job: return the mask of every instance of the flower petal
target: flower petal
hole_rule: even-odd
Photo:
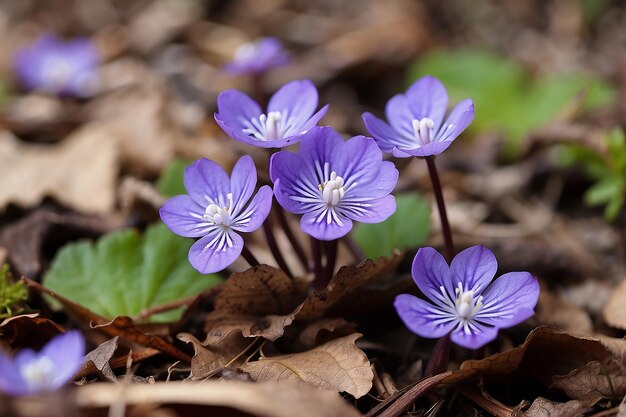
[[[228,136],[240,142],[242,142],[252,146],[263,148],[280,148],[286,146],[292,142],[296,143],[298,141],[293,136],[271,141],[266,141],[260,140],[253,136],[243,132],[244,129],[232,127],[222,120],[220,115],[216,113],[214,116],[216,122]]]
[[[452,141],[462,133],[473,120],[475,113],[473,100],[469,99],[465,99],[456,105],[446,120],[446,121],[435,135],[435,141],[439,142]]]
[[[247,95],[237,90],[231,89],[220,93],[217,100],[217,105],[218,111],[215,115],[227,125],[238,130],[242,130],[248,127],[245,123],[253,119],[257,119],[261,116],[262,111],[259,105]]]
[[[458,323],[458,319],[433,305],[417,297],[407,294],[402,294],[395,297],[394,306],[398,314],[406,326],[413,332],[423,337],[430,338],[439,338],[449,333]]]
[[[397,183],[399,175],[399,172],[396,168],[394,163],[390,161],[382,161],[378,169],[372,169],[376,173],[373,177],[371,182],[354,187],[348,192],[346,194],[342,200],[346,202],[369,200],[380,198],[385,196],[393,191]]]
[[[402,94],[398,94],[390,99],[387,104],[385,109],[385,113],[390,126],[398,133],[405,137],[412,139],[414,137],[413,122],[414,118],[409,106],[409,103],[406,96]]]
[[[12,358],[0,351],[0,392],[4,392],[13,395],[23,395],[29,393],[25,383],[15,362]]]
[[[361,203],[346,203],[340,202],[339,206],[341,213],[353,220],[365,223],[378,223],[383,221],[390,217],[396,210],[396,206],[395,197],[392,195],[388,195],[378,199],[373,199],[369,201]]]
[[[492,251],[485,247],[481,246],[473,246],[458,253],[452,261],[450,267],[454,284],[462,283],[465,290],[472,290],[479,295],[489,284],[494,277],[497,271],[497,261]]]
[[[483,300],[483,308],[473,317],[479,321],[500,328],[504,328],[513,326],[525,320],[534,314],[533,310],[537,303],[540,290],[538,280],[527,272],[512,272],[503,275],[497,279],[482,292]]]
[[[324,117],[328,110],[329,106],[328,104],[323,107],[303,124],[300,128],[301,133],[306,133],[308,130],[317,125],[318,122]],[[292,139],[290,142],[293,143],[298,143]]]
[[[440,154],[448,148],[452,143],[452,141],[443,141],[441,142],[432,142],[428,144],[415,148],[411,148],[397,147],[392,149],[392,154],[397,157],[406,157],[410,156],[421,157],[435,156]]]
[[[303,215],[300,223],[302,231],[319,240],[334,240],[344,236],[349,233],[353,226],[353,221],[344,216],[338,215],[335,216],[324,207],[314,211],[308,212]]]
[[[285,121],[291,126],[287,132],[290,135],[298,134],[303,132],[302,127],[311,117],[317,108],[318,102],[318,91],[310,80],[297,80],[286,84],[277,91],[271,98],[268,105],[268,113],[274,111],[281,112],[286,119]]]
[[[485,326],[479,323],[472,322],[474,323],[470,323],[468,332],[467,333],[463,327],[455,329],[451,334],[451,340],[455,343],[469,349],[477,349],[492,341],[496,338],[498,331],[497,327]]]
[[[318,185],[313,180],[316,176],[315,172],[311,166],[305,163],[301,156],[287,151],[282,151],[274,154],[270,160],[270,176],[274,184],[274,193],[279,204],[289,212],[297,214],[301,214],[313,210],[323,203],[318,189]]]
[[[406,95],[408,103],[414,119],[420,120],[425,117],[430,118],[434,123],[434,131],[436,132],[441,124],[447,110],[448,98],[447,91],[441,82],[437,78],[427,75],[418,80],[407,90]]]
[[[315,177],[307,177],[316,180],[319,185],[324,182],[323,173],[324,163],[333,161],[334,156],[338,151],[337,149],[345,143],[340,134],[330,127],[312,127],[303,137],[300,144],[300,156],[307,166],[307,176],[310,171],[315,173]],[[299,171],[305,168],[301,167]],[[329,167],[334,170],[334,167]]]
[[[234,205],[231,216],[236,216],[244,207],[254,192],[257,180],[257,171],[253,160],[250,155],[243,155],[237,162],[233,168],[230,179],[230,191],[233,196]]]
[[[159,211],[160,216],[162,220],[168,227],[171,231],[180,236],[187,237],[199,237],[205,235],[209,226],[202,218],[205,208],[200,206],[187,195],[180,195],[168,199]]]
[[[252,232],[260,227],[268,216],[272,206],[272,199],[273,195],[271,187],[266,185],[261,187],[246,209],[235,217],[231,226],[235,230],[242,232]]]
[[[54,364],[55,374],[54,378],[48,387],[50,390],[54,390],[67,383],[82,366],[84,361],[85,351],[85,342],[81,333],[77,331],[70,331],[53,338],[42,350],[39,356],[45,356]]]
[[[184,175],[184,179],[185,187],[190,197],[199,205],[205,207],[212,203],[221,206],[227,206],[226,196],[230,191],[230,181],[228,176],[224,170],[216,163],[205,158],[201,158],[189,166],[185,168]]]
[[[243,246],[243,239],[235,232],[216,227],[209,234],[195,242],[190,249],[188,258],[192,266],[202,274],[206,274],[218,272],[224,269],[230,265],[240,256]]]
[[[327,161],[330,165],[331,170],[335,172],[344,179],[344,187],[348,190],[353,183],[358,183],[360,187],[367,187],[375,181],[382,162],[382,153],[373,139],[363,136],[357,136],[337,145]]]
[[[421,292],[438,306],[445,307],[449,307],[453,310],[455,309],[453,303],[455,293],[450,269],[443,256],[433,248],[429,247],[423,247],[418,250],[412,265],[412,277]],[[447,292],[448,298],[442,293],[441,286]]]
[[[418,145],[416,140],[410,140],[402,136],[402,134],[393,130],[387,123],[370,113],[365,112],[362,116],[362,118],[367,129],[374,139],[382,151],[389,153],[396,147],[401,147],[412,148]]]

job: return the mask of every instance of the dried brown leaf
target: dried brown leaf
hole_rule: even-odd
[[[223,285],[222,291],[215,299],[215,310],[208,315],[205,324],[207,336],[203,344],[215,344],[233,332],[240,332],[246,337],[253,337],[260,336],[273,341],[283,335],[284,328],[292,323],[301,306],[297,305],[302,301],[304,293],[304,286],[288,277],[282,270],[265,265],[258,265],[240,273],[233,273]]]
[[[573,400],[563,403],[552,401],[542,397],[538,397],[533,402],[529,409],[525,411],[523,415],[527,417],[574,417],[583,415],[587,411],[589,411],[589,405],[584,402],[576,400]]]
[[[462,363],[459,371],[454,372],[446,381],[446,383],[464,381],[479,377],[488,382],[503,382],[508,383],[517,378],[526,380],[530,378],[546,387],[551,385],[553,376],[567,374],[573,370],[580,368],[592,361],[603,361],[611,356],[611,352],[597,339],[592,337],[576,335],[548,326],[541,326],[531,332],[524,343],[518,347],[504,352],[498,353],[481,360],[469,360]]]
[[[322,389],[349,393],[356,398],[360,398],[368,393],[372,386],[373,375],[368,358],[355,344],[356,339],[361,338],[361,334],[355,333],[348,336],[334,340],[306,352],[272,357],[266,357],[254,362],[250,362],[243,366],[242,370],[249,373],[255,381],[287,381],[307,384]]]
[[[189,380],[201,380],[211,376],[217,371],[228,363],[240,353],[245,350],[249,344],[240,334],[233,334],[223,339],[218,343],[204,347],[200,341],[192,335],[188,333],[180,333],[176,337],[182,341],[193,345],[195,353],[191,361],[191,372],[189,376]],[[233,362],[234,367],[241,362]]]
[[[603,311],[603,316],[606,323],[611,326],[624,330],[626,330],[626,278],[614,289]]]
[[[310,324],[300,333],[299,340],[305,347],[312,347],[330,340],[329,338],[335,338],[354,333],[356,329],[356,325],[341,318],[324,318]]]
[[[175,410],[182,405],[195,405],[201,407],[195,415],[210,415],[217,412],[224,412],[224,408],[234,410],[254,416],[265,417],[292,417],[296,414],[300,417],[357,417],[361,414],[340,397],[333,393],[321,390],[314,390],[294,384],[272,382],[256,383],[233,381],[205,381],[203,382],[174,382],[147,384],[134,384],[121,387],[116,384],[92,384],[76,388],[75,402],[83,409],[99,409],[106,412],[111,406],[122,401],[129,406],[163,406]]]
[[[397,252],[390,258],[382,257],[376,260],[367,260],[356,266],[345,266],[340,268],[327,287],[322,291],[310,295],[304,302],[301,310],[298,314],[297,320],[306,321],[315,320],[323,317],[328,313],[338,313],[342,306],[348,305],[352,307],[359,302],[359,291],[364,287],[380,283],[387,279],[391,273],[395,271],[404,254]]]
[[[41,317],[36,313],[26,314],[11,317],[3,320],[0,324],[0,339],[8,344],[11,348],[16,349],[27,347],[38,350],[42,347],[55,336],[64,332],[62,327],[47,318]]]
[[[0,176],[3,180],[3,185],[0,189],[0,211],[4,210],[9,203],[30,207],[37,205],[45,196],[52,196],[62,203],[79,211],[90,212],[108,212],[112,210],[115,202],[115,185],[118,169],[117,165],[118,151],[117,145],[111,140],[109,129],[97,124],[89,124],[76,131],[58,145],[42,146],[22,143],[7,132],[0,133]]]
[[[87,369],[93,367],[103,375],[108,381],[116,381],[117,379],[109,363],[118,347],[118,337],[115,337],[101,344],[85,356],[84,365],[82,373]]]
[[[614,360],[608,360],[603,363],[596,361],[590,362],[583,367],[579,369],[574,370],[567,375],[554,377],[552,387],[562,390],[572,399],[594,403],[603,399],[615,399],[622,398],[626,393],[626,374],[624,368]]]

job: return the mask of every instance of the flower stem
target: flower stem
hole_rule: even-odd
[[[433,188],[438,209],[440,216],[446,251],[446,257],[449,263],[451,262],[454,256],[454,248],[451,231],[447,216],[441,185],[435,163],[434,157],[425,157]]]
[[[448,367],[449,356],[451,345],[450,333],[439,339],[436,343],[429,361],[426,368],[425,375],[426,377],[434,375],[439,374],[446,371]]]
[[[293,278],[293,275],[290,270],[278,246],[273,230],[270,218],[269,216],[263,224],[263,228],[268,245],[271,252],[278,265],[289,277]]]
[[[242,249],[242,253],[241,254],[242,256],[249,264],[252,267],[256,266],[260,264],[258,260],[256,258],[245,245],[244,245]]]
[[[283,208],[278,203],[274,202],[273,208],[278,218],[278,220],[284,232],[292,246],[305,271],[309,268],[307,257],[299,241],[295,235],[289,224],[287,219]]]
[[[326,287],[331,280],[332,279],[336,261],[338,245],[338,240],[324,241],[325,260],[326,264],[325,263],[323,274],[323,282],[321,283],[322,289]]]
[[[313,270],[314,276],[313,287],[315,291],[319,291],[323,290],[325,286],[321,285],[323,271],[322,264],[322,259],[321,242],[311,236],[310,240],[311,246],[311,251],[313,255]]]

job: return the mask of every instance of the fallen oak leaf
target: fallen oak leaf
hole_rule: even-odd
[[[374,376],[367,356],[355,345],[355,341],[363,335],[357,333],[334,340],[310,350],[299,353],[270,357],[263,357],[257,361],[247,363],[240,368],[258,382],[265,381],[287,381],[307,384],[317,388],[339,392],[346,392],[357,398],[364,396],[370,391]]]
[[[181,333],[176,336],[181,341],[193,344],[195,354],[191,360],[191,372],[189,376],[189,380],[202,380],[211,376],[218,370],[228,364],[242,352],[246,350],[251,345],[239,334],[233,334],[223,339],[218,343],[205,347],[199,340],[189,333]],[[238,365],[238,362],[233,362],[234,365]]]
[[[328,341],[330,336],[335,338],[354,333],[356,329],[356,324],[349,322],[342,318],[324,318],[310,324],[301,331],[299,338],[300,343],[307,347],[312,347]]]
[[[283,335],[285,327],[291,324],[301,307],[300,303],[304,297],[305,289],[304,283],[292,280],[282,270],[265,265],[257,265],[243,272],[232,274],[224,283],[220,292],[215,299],[215,309],[206,316],[205,329],[207,335],[203,345],[215,344],[234,332],[240,332],[245,337],[261,337],[273,341]]]
[[[552,401],[542,397],[537,397],[533,402],[529,408],[522,414],[526,417],[566,417],[583,415],[584,414],[591,409],[589,404],[578,400],[573,400],[563,403]]]
[[[134,325],[132,319],[128,317],[120,316],[112,320],[108,320],[100,316],[83,306],[73,302],[36,282],[23,276],[21,279],[28,287],[51,297],[60,303],[68,312],[84,322],[89,324],[91,328],[101,331],[112,337],[118,336],[123,339],[156,349],[162,352],[190,364],[191,357],[178,349],[160,337],[142,332]]]

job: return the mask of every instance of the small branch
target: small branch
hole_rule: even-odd
[[[241,255],[248,263],[248,264],[252,267],[256,266],[260,264],[258,260],[257,259],[244,244],[244,245],[242,249]]]
[[[147,319],[153,315],[172,310],[182,307],[188,306],[193,303],[200,294],[195,294],[195,295],[182,299],[177,300],[148,308],[135,315],[132,319],[135,322],[141,321]]]
[[[436,201],[441,221],[442,230],[444,238],[446,250],[446,257],[449,263],[451,262],[454,256],[454,248],[451,231],[448,220],[441,186],[437,170],[434,159],[434,157],[427,157],[425,158],[432,183]]]

